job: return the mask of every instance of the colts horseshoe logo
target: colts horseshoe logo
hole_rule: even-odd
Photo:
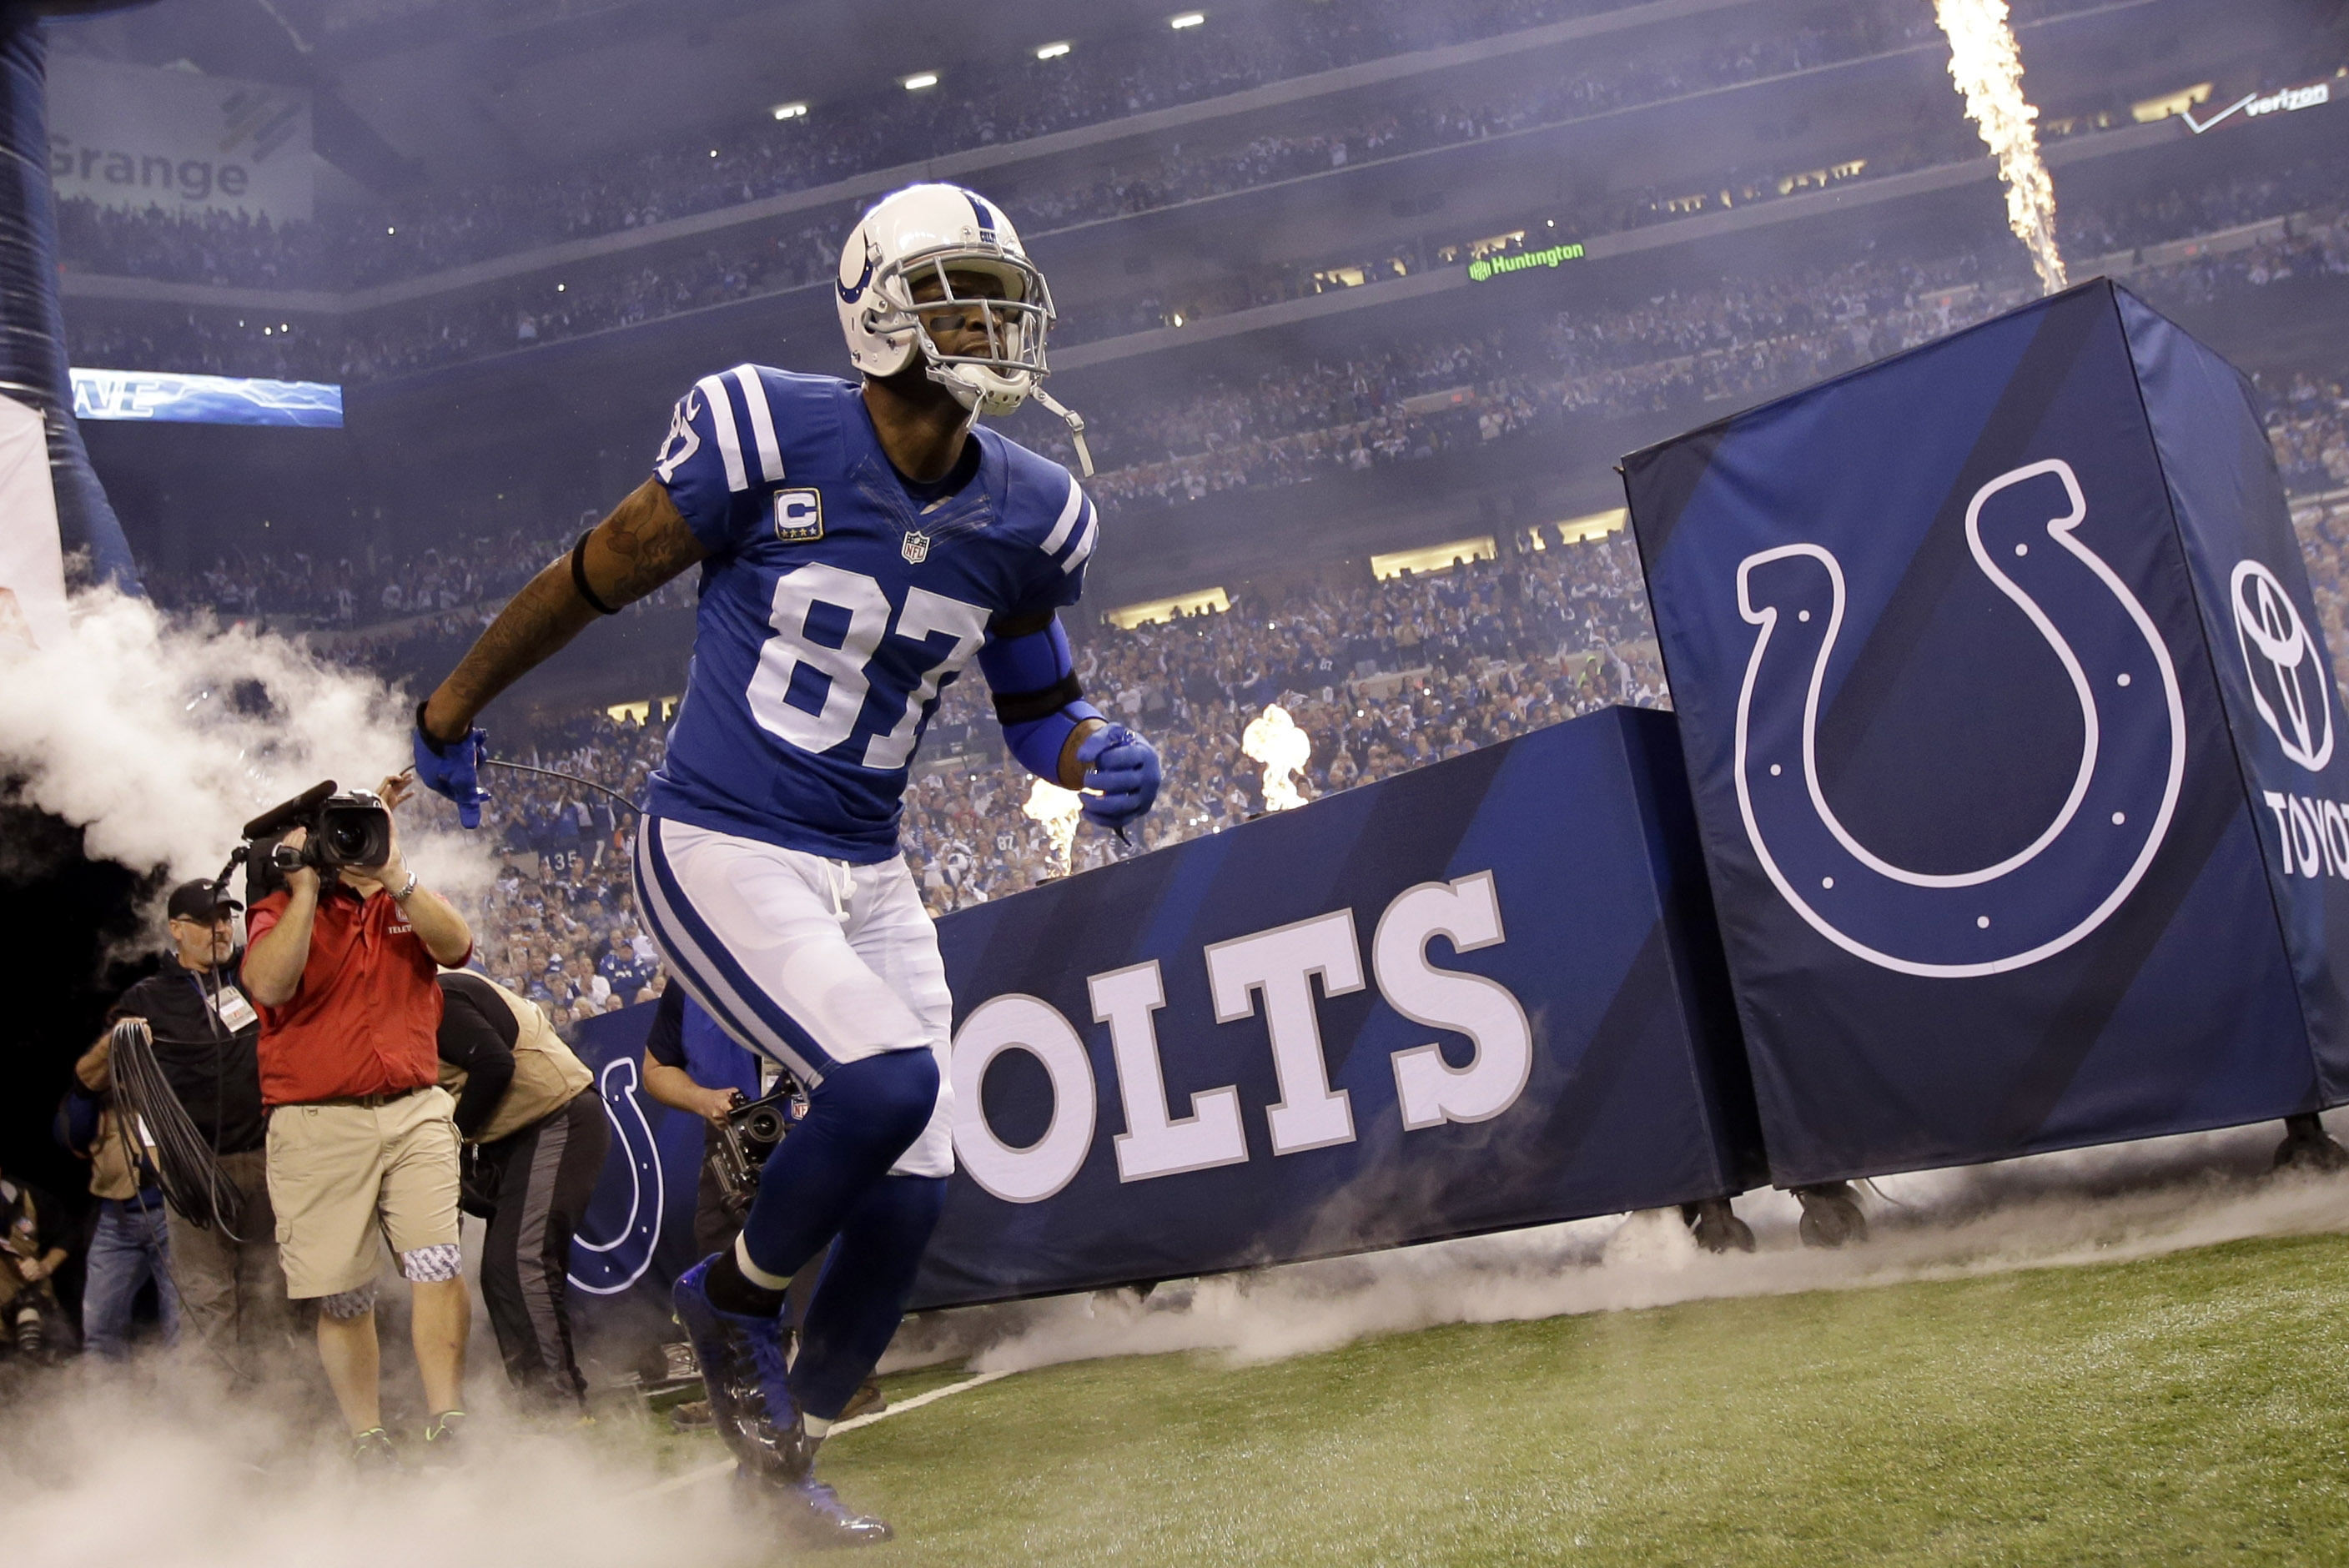
[[[638,1099],[637,1063],[623,1056],[605,1065],[597,1085],[605,1109],[626,1155],[630,1178],[629,1204],[616,1235],[608,1241],[592,1241],[583,1233],[574,1234],[568,1279],[574,1286],[591,1295],[612,1295],[628,1290],[649,1268],[665,1204],[665,1182],[654,1136]]]
[[[2143,606],[2109,566],[2074,535],[2087,509],[2071,466],[2055,459],[2014,469],[1981,487],[1964,519],[1968,544],[1980,571],[2024,614],[2063,665],[2079,705],[2084,734],[2075,779],[2060,811],[2037,837],[2011,857],[1971,872],[1932,875],[1891,865],[1854,839],[1828,806],[1817,777],[1816,736],[1822,689],[1846,609],[1846,580],[1834,553],[1812,543],[1788,545],[1748,555],[1736,568],[1740,615],[1759,629],[1739,695],[1734,741],[1735,786],[1746,833],[1766,873],[1786,901],[1826,939],[1870,964],[1908,975],[1963,978],[2021,969],[2073,945],[2104,923],[2137,886],[2167,834],[2182,785],[2187,732],[2178,683],[2168,648]],[[2007,489],[2051,478],[2060,482],[2067,508],[2035,528],[2044,511],[2008,505],[1986,526],[1984,504]]]

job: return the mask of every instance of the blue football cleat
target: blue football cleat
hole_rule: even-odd
[[[788,1483],[776,1484],[758,1478],[745,1466],[736,1470],[735,1486],[740,1501],[755,1514],[778,1520],[798,1545],[818,1548],[875,1544],[894,1539],[894,1529],[879,1518],[856,1511],[841,1501],[833,1488],[808,1474]]]
[[[815,1446],[806,1437],[802,1415],[787,1387],[784,1337],[781,1319],[746,1316],[721,1311],[711,1304],[704,1287],[715,1254],[681,1274],[672,1289],[674,1305],[701,1368],[715,1425],[745,1471],[771,1483],[796,1483],[807,1475]]]

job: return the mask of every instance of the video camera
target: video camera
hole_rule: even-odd
[[[373,867],[388,861],[391,849],[391,819],[380,798],[363,789],[338,793],[336,781],[328,779],[248,821],[241,831],[248,849],[248,882],[267,882],[274,887],[286,873],[305,867],[330,873],[344,866]],[[282,840],[296,827],[308,830],[303,845],[288,846]],[[248,889],[252,896],[262,896],[262,888]]]
[[[768,1097],[746,1102],[737,1090],[737,1105],[715,1129],[708,1148],[708,1161],[726,1212],[739,1223],[748,1213],[756,1193],[762,1167],[787,1133],[806,1112],[806,1097],[796,1083],[786,1076]]]

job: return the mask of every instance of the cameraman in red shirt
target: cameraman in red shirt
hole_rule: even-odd
[[[353,1435],[353,1457],[364,1467],[397,1468],[398,1460],[381,1422],[373,1283],[388,1242],[411,1287],[413,1344],[433,1419],[426,1430],[427,1449],[451,1454],[462,1415],[464,1350],[470,1316],[459,1248],[459,1142],[451,1097],[438,1086],[437,1032],[443,1010],[437,969],[462,965],[473,945],[465,919],[405,865],[395,824],[382,866],[341,868],[331,883],[306,864],[285,874],[286,886],[252,903],[243,980],[262,1017],[258,1051],[263,1099],[269,1111],[265,1164],[290,1297],[319,1300],[317,1340],[326,1373]],[[413,790],[406,773],[384,780],[381,803],[390,812]],[[296,828],[283,841],[300,848],[307,832]]]

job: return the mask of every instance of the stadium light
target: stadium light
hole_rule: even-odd
[[[396,226],[387,226],[387,235],[396,235]]]
[[[936,72],[922,72],[901,78],[900,85],[908,91],[915,91],[936,86],[940,78]]]
[[[773,119],[780,121],[806,117],[809,111],[809,105],[802,100],[775,105],[771,111]]]
[[[554,292],[561,293],[565,292],[567,285],[563,283],[558,283]]]
[[[1072,46],[1070,42],[1061,41],[1040,46],[1034,51],[1035,59],[1044,61],[1064,57],[1071,53]]]
[[[1204,13],[1195,11],[1179,14],[1169,18],[1169,26],[1176,31],[1201,26],[1206,19]]]

